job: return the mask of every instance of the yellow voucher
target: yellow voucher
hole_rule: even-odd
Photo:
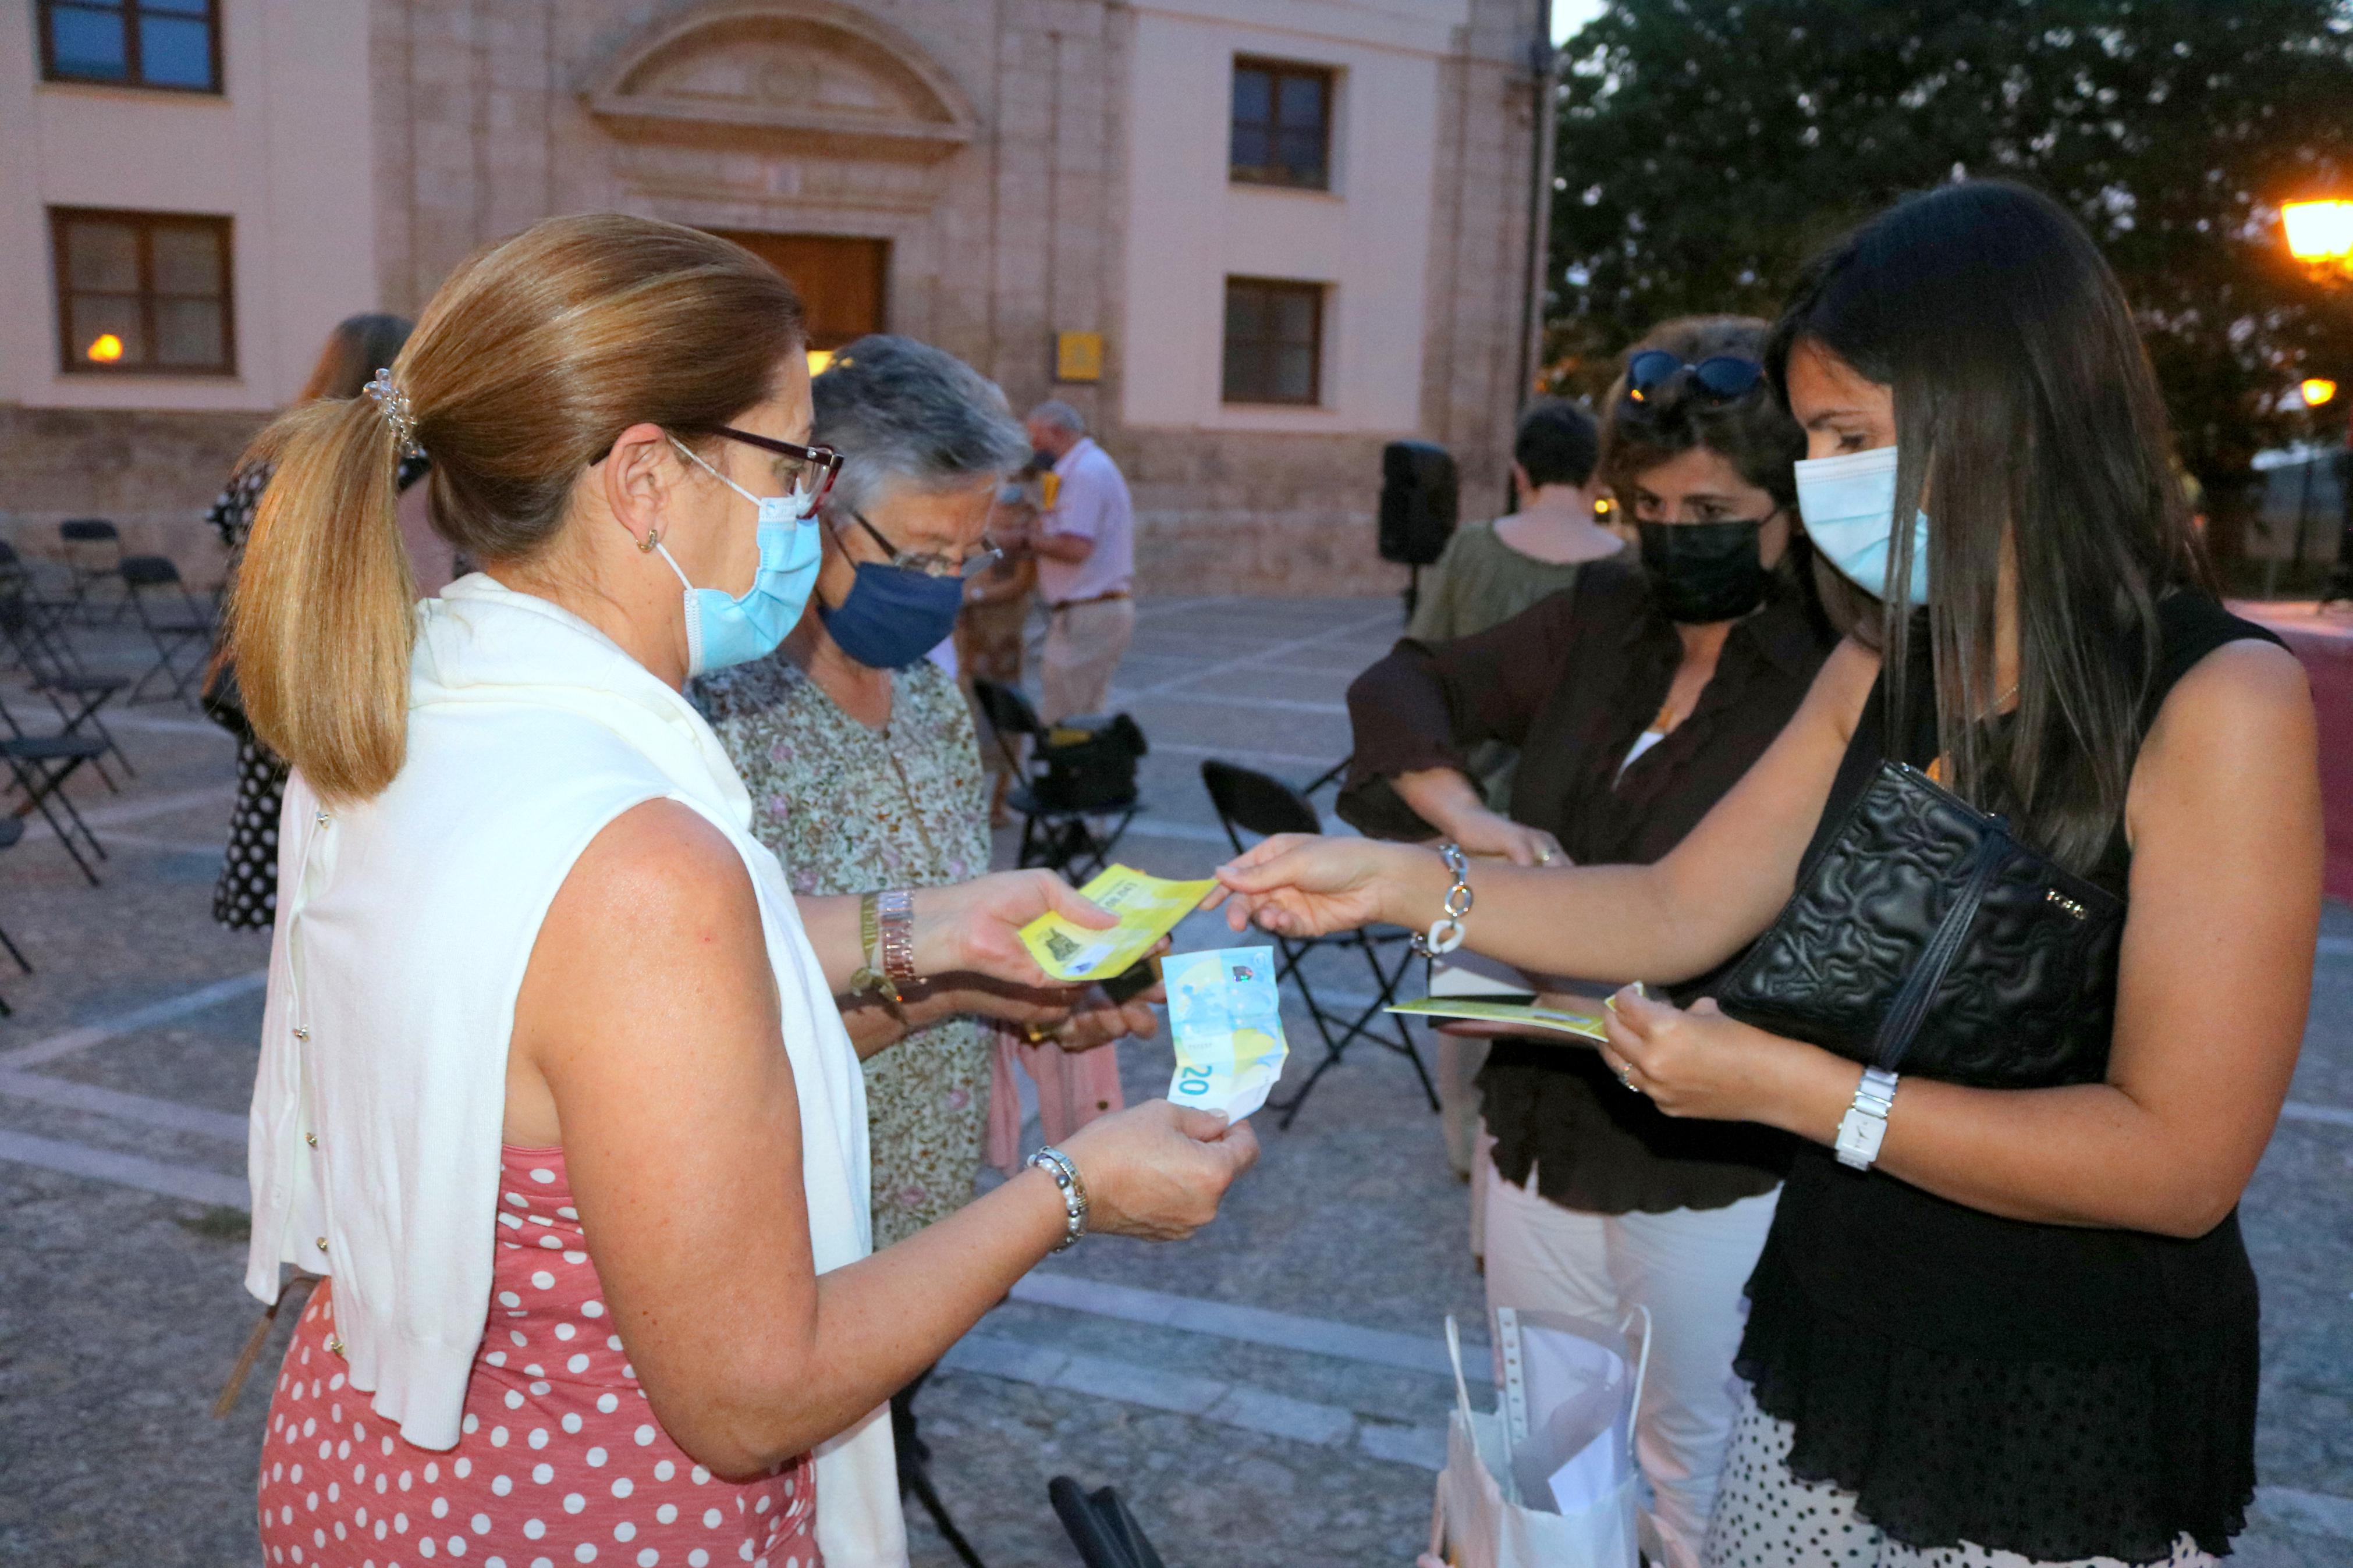
[[[1080,889],[1081,894],[1119,918],[1119,925],[1100,931],[1082,927],[1053,912],[1042,915],[1020,929],[1020,939],[1041,968],[1052,978],[1074,984],[1114,976],[1132,967],[1193,910],[1216,885],[1215,879],[1189,881],[1164,880],[1115,863]]]
[[[1577,1036],[1598,1042],[1607,1040],[1607,1031],[1600,1017],[1522,1003],[1500,1003],[1463,997],[1432,997],[1389,1006],[1390,1013],[1444,1019],[1471,1020]]]

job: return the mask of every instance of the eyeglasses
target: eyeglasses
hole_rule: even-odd
[[[840,453],[828,446],[807,447],[720,426],[714,432],[718,436],[762,449],[774,455],[773,468],[778,481],[789,490],[809,490],[805,515],[813,517],[838,478],[844,460]]]
[[[862,513],[852,510],[849,515],[888,555],[890,566],[915,572],[931,578],[956,577],[965,582],[996,566],[1003,558],[1003,552],[984,535],[979,549],[955,562],[935,552],[902,553]]]
[[[1680,374],[1688,373],[1691,384],[1707,399],[1716,402],[1733,402],[1750,395],[1763,381],[1763,367],[1757,362],[1729,355],[1712,356],[1694,364],[1684,362],[1673,353],[1661,349],[1636,353],[1627,363],[1628,399],[1636,403],[1646,402],[1668,385]]]

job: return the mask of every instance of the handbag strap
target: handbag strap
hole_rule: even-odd
[[[1895,1071],[1926,1017],[1928,1008],[1964,942],[1986,894],[2005,860],[2010,840],[1998,820],[1984,820],[1969,876],[1938,925],[1913,971],[1888,1006],[1873,1040],[1871,1058],[1883,1070]]]

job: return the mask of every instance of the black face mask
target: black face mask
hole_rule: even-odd
[[[1641,562],[1662,612],[1678,624],[1704,625],[1732,620],[1746,615],[1764,601],[1771,576],[1762,563],[1760,541],[1764,520],[1682,523],[1638,522]]]

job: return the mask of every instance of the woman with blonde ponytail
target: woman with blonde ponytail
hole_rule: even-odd
[[[269,1562],[333,1565],[438,1556],[527,1563],[892,1564],[905,1560],[884,1404],[1046,1254],[1090,1229],[1174,1239],[1204,1224],[1256,1148],[1247,1130],[1160,1102],[1093,1123],[1003,1188],[871,1257],[862,1080],[835,998],[957,973],[1043,984],[1014,931],[1048,909],[1096,927],[1111,919],[1039,871],[877,897],[794,900],[722,746],[680,690],[692,675],[770,653],[802,613],[819,558],[813,513],[840,459],[807,444],[810,406],[798,299],[773,269],[732,244],[673,225],[608,216],[550,220],[473,258],[450,278],[368,397],[297,408],[266,438],[278,461],[238,583],[231,646],[256,731],[292,763],[280,845],[281,894],[250,1141],[255,1222],[248,1288],[275,1301],[286,1264],[327,1276],[303,1313],[273,1398],[259,1500]],[[430,453],[433,526],[484,569],[418,605],[394,514],[394,468],[410,450]]]

